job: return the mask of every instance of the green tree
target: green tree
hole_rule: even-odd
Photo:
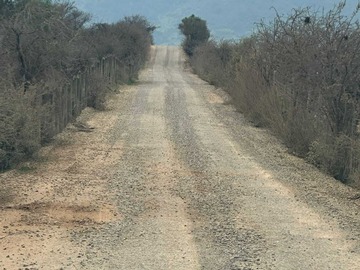
[[[183,40],[182,46],[185,52],[190,56],[192,56],[194,51],[196,47],[203,43],[208,41],[210,36],[210,33],[207,27],[207,25],[206,21],[194,15],[192,15],[183,19],[182,18],[182,22],[178,27],[181,32],[185,37],[184,42]]]

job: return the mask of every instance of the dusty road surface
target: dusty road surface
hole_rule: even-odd
[[[99,112],[86,109],[77,121],[87,126],[71,125],[50,145],[42,149],[37,160],[23,164],[17,169],[0,175],[0,269],[152,269],[214,270],[285,269],[360,269],[360,200],[356,198],[360,192],[347,187],[324,175],[303,161],[288,154],[286,149],[265,130],[252,127],[229,103],[229,98],[222,92],[203,82],[185,68],[183,55],[177,47],[159,47],[152,48],[152,57],[136,85],[123,88],[110,100],[105,111]]]

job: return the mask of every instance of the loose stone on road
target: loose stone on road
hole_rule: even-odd
[[[79,132],[71,125],[55,139],[53,144],[42,149],[40,159],[26,164],[32,169],[25,173],[15,170],[0,175],[0,269],[181,269],[188,270],[303,269],[360,269],[360,229],[359,200],[352,200],[359,192],[330,178],[302,160],[288,154],[287,149],[267,131],[252,126],[229,104],[230,98],[222,91],[211,86],[191,73],[180,48],[168,46],[153,46],[151,58],[135,85],[123,87],[109,100],[106,110],[99,113],[87,108],[77,120],[93,128],[91,132]]]

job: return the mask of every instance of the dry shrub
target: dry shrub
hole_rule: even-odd
[[[90,16],[76,8],[73,3],[66,1],[51,1],[33,0],[31,1],[16,1],[20,5],[15,5],[13,1],[0,1],[0,139],[0,171],[8,168],[17,161],[34,153],[41,143],[48,142],[71,121],[78,116],[86,106],[103,109],[106,94],[110,88],[117,84],[131,82],[137,78],[137,74],[144,64],[148,57],[152,40],[152,32],[156,29],[144,17],[138,16],[127,17],[114,24],[98,24],[89,26]]]
[[[100,110],[104,110],[105,108],[106,94],[108,91],[108,83],[106,79],[98,73],[94,73],[93,75],[89,77],[88,91],[87,106]]]
[[[236,87],[229,90],[232,95],[236,100],[236,104],[241,112],[247,116],[251,120],[255,126],[262,126],[270,128],[274,133],[278,135],[291,150],[298,155],[305,156],[311,143],[316,137],[317,133],[315,125],[317,122],[308,111],[299,109],[294,107],[292,102],[286,94],[286,90],[283,86],[275,84],[271,87],[269,87],[263,77],[259,73],[256,67],[250,64],[237,63],[237,71],[235,79],[236,83]]]
[[[36,108],[30,106],[34,100],[34,96],[29,94],[25,95],[20,91],[16,91],[13,89],[7,89],[1,88],[0,103],[0,170],[3,170],[11,166],[16,162],[22,159],[30,156],[40,148],[40,124]]]
[[[214,85],[220,85],[224,86],[228,83],[231,76],[231,71],[228,67],[228,63],[231,59],[233,51],[233,43],[228,41],[224,41],[218,44],[214,41],[210,41],[200,45],[196,47],[195,52],[193,56],[190,60],[192,66],[199,75],[205,80]]]
[[[219,72],[221,67],[221,61],[219,57],[218,58],[216,43],[212,42],[208,42],[198,46],[195,50],[194,57],[191,58],[191,64],[195,70],[195,72],[201,76],[205,80],[211,84],[216,85],[214,84],[219,84],[219,76],[221,76],[221,72]]]
[[[258,126],[265,126],[269,128],[282,139],[292,152],[303,157],[342,181],[358,182],[360,153],[357,129],[360,110],[360,88],[359,84],[360,76],[360,25],[356,20],[360,7],[358,5],[352,15],[347,17],[342,14],[346,3],[341,2],[328,12],[318,13],[310,8],[296,9],[288,16],[281,16],[277,14],[274,20],[268,24],[261,22],[253,35],[236,43],[228,42],[210,42],[198,47],[191,61],[196,72],[205,79],[226,89],[233,98],[238,109]]]
[[[342,134],[335,138],[323,138],[323,140],[316,140],[312,142],[310,149],[308,153],[307,160],[334,176],[335,178],[344,182],[348,181],[360,184],[359,180],[360,150],[360,142],[349,137],[343,134]]]

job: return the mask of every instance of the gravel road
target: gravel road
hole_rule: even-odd
[[[360,269],[360,223],[358,191],[344,185],[325,175],[302,160],[289,154],[286,148],[267,131],[252,126],[229,103],[230,99],[225,93],[201,80],[186,68],[184,57],[178,47],[157,46],[152,48],[152,56],[137,84],[123,88],[108,103],[107,110],[98,113],[87,108],[77,121],[92,127],[91,132],[79,132],[75,126],[70,126],[56,138],[55,142],[41,151],[38,159],[17,170],[0,174],[0,269],[180,269],[188,270],[197,269],[211,270],[290,269]]]

